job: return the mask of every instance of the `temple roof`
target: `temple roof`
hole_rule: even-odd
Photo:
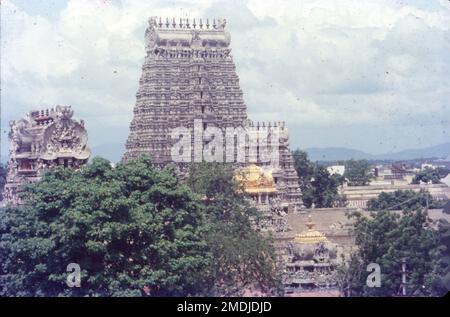
[[[315,230],[315,224],[312,220],[311,215],[308,216],[308,221],[306,225],[308,228],[308,230],[304,231],[296,236],[294,239],[295,242],[300,243],[311,243],[329,242],[329,241],[323,233],[317,230]]]
[[[149,20],[149,26],[146,31],[147,48],[152,49],[156,47],[179,47],[182,49],[197,47],[227,47],[230,43],[230,35],[225,29],[226,19],[183,19],[151,17]]]
[[[41,158],[45,160],[54,160],[58,158],[73,158],[83,160],[88,159],[91,153],[87,145],[88,136],[84,124],[84,120],[78,120],[73,118],[73,111],[70,106],[61,106],[59,105],[54,108],[50,109],[30,111],[24,118],[10,122],[11,130],[9,134],[10,142],[10,158],[17,159],[34,159]]]
[[[250,193],[272,193],[277,191],[272,175],[272,171],[265,171],[260,167],[253,164],[246,167],[237,170],[234,179],[243,186],[245,192]]]

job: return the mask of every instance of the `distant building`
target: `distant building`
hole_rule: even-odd
[[[434,199],[439,201],[444,201],[450,199],[450,187],[444,184],[423,184],[417,185],[399,184],[391,185],[381,185],[359,186],[349,186],[343,187],[341,194],[345,196],[347,200],[347,207],[352,208],[361,208],[363,209],[367,207],[367,203],[370,199],[378,197],[382,192],[391,193],[400,190],[412,190],[417,192],[423,189],[427,190]]]
[[[4,193],[5,200],[10,203],[15,204],[21,203],[18,195],[23,185],[39,180],[44,170],[58,166],[62,166],[70,168],[77,168],[87,163],[91,153],[87,145],[87,134],[83,120],[72,119],[73,111],[70,106],[57,106],[56,109],[50,109],[30,112],[22,119],[10,122],[9,140],[10,144],[7,178]]]
[[[335,174],[343,176],[345,172],[345,166],[343,165],[335,165],[327,167],[327,171],[328,171],[330,175],[334,175]]]
[[[421,163],[421,169],[422,171],[426,169],[434,169],[437,167],[432,164],[427,163],[423,163],[422,165]]]
[[[400,164],[393,164],[388,166],[381,165],[374,167],[374,173],[375,179],[371,181],[370,185],[374,185],[378,186],[383,185],[410,184],[414,176],[414,171],[406,168],[406,167]]]
[[[448,175],[440,180],[443,184],[445,184],[450,187],[450,172]]]

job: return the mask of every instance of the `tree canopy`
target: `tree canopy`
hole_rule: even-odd
[[[24,206],[9,206],[0,213],[0,296],[185,296],[208,295],[240,295],[244,289],[253,287],[269,292],[280,292],[280,281],[277,259],[270,236],[265,236],[255,230],[251,223],[258,220],[258,212],[248,204],[244,194],[233,181],[232,170],[224,165],[204,163],[192,167],[185,183],[181,181],[173,168],[168,167],[162,170],[153,168],[147,156],[113,167],[108,160],[94,157],[92,163],[77,170],[58,168],[46,172],[40,181],[25,187],[23,193]],[[81,287],[68,287],[66,281],[68,276],[67,265],[77,263],[81,269]]]
[[[339,270],[339,283],[344,293],[351,296],[394,296],[399,294],[401,283],[401,276],[402,260],[405,259],[407,270],[407,295],[421,296],[442,295],[442,288],[440,284],[442,279],[443,269],[441,262],[442,257],[438,232],[430,227],[427,218],[427,213],[420,209],[404,211],[402,215],[389,211],[379,211],[368,216],[358,212],[353,213],[350,217],[355,220],[354,225],[355,242],[358,248]],[[368,287],[366,281],[368,274],[367,267],[371,262],[380,265],[381,287]]]
[[[430,195],[428,191],[422,189],[418,192],[411,190],[398,190],[394,192],[390,193],[383,192],[375,198],[370,199],[367,204],[367,209],[370,211],[384,210],[386,209],[393,210],[416,209],[421,207],[436,208],[440,208],[442,205],[442,203],[437,201]]]
[[[441,257],[439,264],[440,265],[437,269],[437,274],[441,275],[441,278],[437,280],[434,286],[438,294],[444,294],[450,291],[450,223],[444,219],[440,219],[438,227],[439,239],[439,250]]]
[[[431,182],[433,184],[438,184],[442,181],[440,180],[450,173],[450,169],[444,167],[432,168],[427,167],[423,170],[417,173],[414,177],[412,181],[413,184],[427,183]]]
[[[345,169],[344,176],[348,181],[348,186],[367,186],[373,177],[371,171],[371,167],[370,163],[366,160],[356,160],[352,159],[345,162]]]
[[[207,286],[205,274],[212,262],[212,255],[206,242],[202,238],[207,227],[203,223],[200,205],[189,188],[178,183],[175,173],[170,169],[159,171],[151,167],[149,158],[143,157],[126,164],[120,164],[114,169],[106,159],[94,158],[93,162],[77,171],[61,168],[54,169],[46,173],[40,182],[27,186],[24,191],[25,207],[9,207],[0,214],[0,296],[139,296],[145,288],[150,295],[159,296],[164,295],[177,296],[202,294]],[[67,275],[66,268],[69,263],[78,263],[81,269],[81,287],[67,287],[66,282]]]
[[[3,193],[4,187],[6,183],[6,177],[7,171],[6,166],[1,163],[0,164],[0,202],[3,198]]]
[[[294,160],[294,166],[299,177],[299,183],[302,194],[302,199],[305,206],[310,209],[313,205],[318,208],[326,208],[330,207],[341,206],[345,204],[345,200],[343,196],[339,194],[339,186],[343,183],[343,178],[339,175],[330,175],[326,168],[318,163],[314,163],[310,161],[306,152],[305,152],[298,149],[293,152]]]
[[[192,164],[188,174],[187,183],[191,189],[202,197],[203,212],[209,229],[205,237],[213,255],[211,270],[212,288],[210,293],[215,295],[238,296],[246,289],[258,290],[268,293],[277,294],[281,292],[281,272],[273,244],[272,237],[258,232],[253,225],[259,218],[259,212],[249,204],[244,191],[235,181],[233,177],[234,173],[232,167],[226,164],[201,162]]]

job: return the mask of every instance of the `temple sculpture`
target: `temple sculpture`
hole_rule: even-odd
[[[315,230],[315,225],[312,221],[311,216],[308,216],[307,230],[297,235],[287,246],[287,253],[285,260],[284,285],[287,293],[298,293],[321,290],[337,289],[336,274],[336,268],[338,263],[337,256],[337,245],[329,241],[322,232]]]
[[[77,168],[87,163],[91,153],[87,145],[87,134],[83,120],[72,119],[73,111],[70,106],[56,106],[56,108],[30,112],[22,119],[10,122],[9,142],[10,143],[8,169],[4,195],[6,201],[13,204],[20,204],[19,194],[23,185],[39,180],[44,170],[57,166],[62,166],[70,168]]]
[[[173,163],[181,174],[186,173],[191,163],[206,160],[208,155],[213,157],[213,161],[228,162],[239,168],[254,164],[270,172],[274,183],[274,193],[262,193],[264,203],[272,198],[279,201],[291,211],[301,210],[302,206],[297,174],[294,168],[292,155],[289,149],[289,138],[287,128],[283,122],[252,122],[248,117],[230,47],[230,35],[226,29],[226,20],[166,19],[151,17],[145,33],[146,54],[139,83],[130,130],[123,162],[144,154],[149,155],[154,165],[160,167]],[[174,159],[174,154],[182,157]]]

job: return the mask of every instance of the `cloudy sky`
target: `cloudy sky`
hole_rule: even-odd
[[[72,0],[1,0],[1,89],[2,155],[6,155],[8,121],[21,117],[31,109],[51,107],[58,104],[71,105],[78,116],[86,120],[92,148],[101,144],[125,142],[128,132],[144,55],[144,31],[150,16],[227,18],[232,40],[232,51],[250,117],[254,120],[286,121],[289,127],[292,147],[296,148],[340,146],[362,150],[374,154],[428,146],[450,141],[450,0],[413,0],[409,1],[367,0],[320,0],[274,1],[262,0],[215,1]]]

